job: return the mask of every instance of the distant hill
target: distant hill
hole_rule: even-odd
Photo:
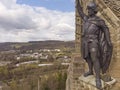
[[[48,40],[46,41],[30,41],[25,43],[21,42],[12,42],[0,43],[0,51],[16,50],[28,50],[41,49],[45,49],[43,48],[49,49],[60,48],[67,47],[74,48],[75,46],[75,45],[74,41],[64,41],[52,40]]]

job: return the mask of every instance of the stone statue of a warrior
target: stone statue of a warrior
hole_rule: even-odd
[[[82,45],[81,49],[83,58],[85,59],[88,64],[89,70],[88,72],[83,75],[86,77],[89,75],[93,75],[93,69],[94,69],[96,77],[96,87],[99,89],[101,89],[102,85],[101,84],[100,73],[101,69],[103,74],[108,70],[110,64],[112,53],[112,42],[111,44],[109,29],[105,23],[105,21],[99,17],[97,16],[96,15],[98,11],[96,3],[91,1],[87,6],[88,14],[89,15],[85,15],[81,6],[79,0],[75,0],[77,1],[76,9],[77,7],[78,12],[81,17],[83,21],[82,38]]]

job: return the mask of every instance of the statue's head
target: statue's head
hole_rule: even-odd
[[[97,7],[97,6],[95,2],[91,1],[87,6],[88,11],[88,15],[91,16],[97,14],[97,10],[98,12]]]

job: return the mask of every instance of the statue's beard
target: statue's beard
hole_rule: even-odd
[[[91,17],[95,16],[97,14],[93,13],[88,13],[88,16]]]
[[[96,16],[97,12],[98,11],[88,11],[88,16],[91,17]]]

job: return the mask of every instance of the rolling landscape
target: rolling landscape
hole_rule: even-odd
[[[22,42],[10,42],[0,43],[0,51],[16,50],[28,50],[33,49],[31,50],[38,49],[44,49],[44,48],[48,49],[52,49],[65,47],[74,48],[75,46],[74,41],[65,41],[53,40],[49,40],[47,41],[36,41]]]
[[[0,43],[0,86],[2,90],[65,90],[65,84],[67,77],[67,70],[69,65],[71,61],[71,56],[73,51],[74,53],[74,46],[75,48],[74,41],[58,41],[54,40],[50,41],[51,40],[47,41],[39,41],[21,42],[10,42]],[[55,82],[55,86],[54,84]]]

